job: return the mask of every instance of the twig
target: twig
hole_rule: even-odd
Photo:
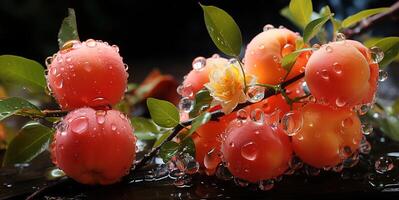
[[[347,38],[353,38],[353,37],[361,34],[368,30],[372,27],[378,23],[383,21],[387,19],[396,20],[398,19],[399,11],[399,1],[396,2],[396,3],[391,6],[388,12],[381,13],[367,18],[363,20],[356,26],[352,28],[344,29],[343,32]]]
[[[42,117],[62,117],[68,114],[68,111],[56,110],[43,110],[42,112],[44,116]]]

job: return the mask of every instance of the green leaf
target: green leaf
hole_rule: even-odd
[[[380,120],[378,120],[378,124],[381,130],[384,134],[385,135],[392,139],[396,141],[399,141],[399,121],[398,117],[390,115],[387,116],[387,117]]]
[[[31,161],[33,159],[48,148],[54,130],[35,122],[33,122],[25,125],[21,130],[17,136],[13,139],[9,145],[4,157],[3,166],[7,166],[12,165],[18,163],[23,163]]]
[[[347,28],[355,24],[368,17],[379,13],[386,12],[391,8],[382,7],[384,8],[377,8],[365,10],[359,12],[346,18],[342,21],[342,27]]]
[[[213,99],[210,95],[210,94],[209,90],[206,89],[202,89],[196,93],[194,104],[194,106],[192,110],[189,114],[190,118],[193,118],[197,116],[200,112],[204,110],[204,108],[209,108],[210,105]]]
[[[157,138],[157,134],[159,134],[159,130],[155,123],[150,119],[148,119],[141,117],[132,117],[131,119],[131,123],[134,128],[134,134],[139,138],[137,139],[146,140],[153,140]]]
[[[322,17],[323,16],[327,16],[331,15],[331,10],[329,6],[327,5],[323,7],[320,9],[319,15]]]
[[[399,116],[399,99],[396,99],[392,105],[391,107],[392,113],[393,114]]]
[[[208,32],[212,40],[219,50],[228,55],[237,57],[240,53],[242,45],[242,39],[241,32],[238,26],[232,17],[228,13],[221,9],[217,7],[213,6],[205,6],[200,4],[203,10],[205,23]]]
[[[304,24],[302,27],[302,23],[301,23],[292,16],[290,12],[289,7],[287,6],[280,10],[280,15],[284,16],[286,18],[293,23],[293,24],[302,29],[304,28]]]
[[[186,137],[190,135],[196,131],[200,126],[208,122],[211,118],[211,113],[207,112],[204,112],[193,120],[192,124],[187,136]]]
[[[160,148],[159,155],[163,160],[165,163],[169,161],[172,157],[178,153],[179,149],[179,144],[175,142],[171,141],[168,141]]]
[[[17,115],[34,117],[38,117],[43,116],[43,115],[40,110],[36,106],[25,100],[17,97],[13,97],[1,100],[0,101],[0,121],[1,121],[13,115]]]
[[[7,84],[13,85],[17,85],[28,88],[35,92],[45,92],[46,83],[45,74],[43,66],[37,62],[32,60],[17,56],[9,55],[0,55],[0,82]]]
[[[191,137],[187,137],[189,138],[185,138],[180,144],[179,147],[179,151],[183,153],[187,153],[192,156],[195,157],[195,145]]]
[[[382,67],[384,67],[388,65],[396,59],[399,53],[399,37],[385,37],[387,38],[382,38],[382,39],[374,43],[372,46],[376,46],[380,48],[384,53],[384,55],[383,60],[378,64]]]
[[[175,127],[175,126],[179,124],[180,120],[179,112],[175,106],[171,103],[167,101],[157,99],[153,98],[148,98],[147,101],[147,106],[149,110],[152,120],[158,125],[162,127],[169,128]]]
[[[283,57],[282,62],[282,67],[289,73],[291,70],[296,61],[297,57],[303,52],[307,51],[316,50],[313,48],[302,48],[304,49],[297,50]]]
[[[304,43],[303,38],[298,38],[296,41],[295,45],[296,49],[297,50],[302,49],[304,45]]]
[[[76,19],[75,13],[74,9],[70,8],[68,10],[68,16],[65,18],[64,19],[59,30],[58,35],[58,39],[59,47],[61,50],[63,46],[67,41],[74,40],[79,40],[79,35],[78,35]]]
[[[159,134],[160,136],[155,142],[153,146],[153,148],[155,148],[162,144],[169,136],[170,135],[172,134],[173,130],[167,130],[161,134]]]
[[[328,21],[331,15],[328,15],[314,20],[307,24],[304,30],[304,35],[303,39],[305,43],[309,42],[321,29],[324,24]]]
[[[297,23],[301,25],[301,27],[305,27],[309,22],[311,19],[312,14],[313,10],[312,1],[310,0],[291,0],[289,6],[289,10],[292,17]]]

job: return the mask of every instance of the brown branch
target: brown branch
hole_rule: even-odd
[[[388,19],[393,20],[397,20],[399,17],[399,1],[396,2],[396,3],[391,6],[388,12],[381,13],[367,18],[358,23],[358,25],[352,28],[348,28],[343,30],[343,32],[346,36],[348,38],[352,38],[361,34],[368,30],[372,27],[379,23]]]
[[[43,117],[62,117],[68,114],[68,111],[56,110],[43,110],[42,113],[43,113]]]

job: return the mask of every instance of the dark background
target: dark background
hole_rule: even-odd
[[[152,68],[160,68],[163,72],[175,74],[179,79],[190,70],[192,59],[199,55],[208,57],[218,51],[207,34],[203,19],[203,14],[197,0],[166,1],[144,0],[140,1],[126,0],[83,0],[71,1],[49,0],[0,0],[0,54],[13,54],[36,60],[43,64],[46,57],[56,52],[58,48],[57,35],[62,19],[66,16],[68,7],[74,8],[76,12],[79,32],[82,41],[90,38],[103,40],[118,45],[125,62],[129,65],[131,81],[137,82],[143,79]],[[279,14],[279,10],[288,5],[289,0],[252,0],[248,1],[218,0],[211,1],[199,1],[203,4],[218,6],[232,15],[240,26],[245,44],[252,38],[261,31],[264,25],[270,23],[277,27],[280,25],[297,30],[293,25]],[[355,1],[341,0],[327,0],[319,1],[313,0],[314,9],[318,10],[327,3],[339,19],[364,9],[392,5],[396,0],[359,0]],[[374,29],[372,34],[386,36],[399,35],[397,24],[390,22],[381,24]]]

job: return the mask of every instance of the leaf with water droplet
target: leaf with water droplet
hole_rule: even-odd
[[[370,48],[375,46],[379,48],[384,52],[384,56],[381,62],[379,62],[379,66],[382,67],[384,67],[388,65],[396,59],[398,58],[399,52],[399,37],[386,37],[381,39],[372,41],[371,42],[367,42],[366,45]]]
[[[357,13],[346,18],[342,21],[342,26],[343,28],[347,28],[353,25],[354,25],[362,20],[364,20],[363,19],[376,14],[389,11],[389,8],[388,8],[382,7],[384,8],[378,8],[363,10]]]
[[[12,55],[0,55],[0,82],[8,86],[14,86],[16,85],[24,87],[29,88],[29,90],[33,92],[44,93],[46,86],[46,82],[44,69],[42,65],[35,61],[21,57]]]
[[[22,128],[17,136],[15,136],[8,146],[3,162],[3,166],[8,166],[12,165],[16,163],[23,163],[28,162],[47,149],[49,145],[54,130],[40,124],[36,122],[29,122]]]
[[[193,120],[192,124],[187,136],[186,137],[190,135],[196,131],[200,126],[208,122],[211,118],[211,113],[207,112],[204,112]]]
[[[150,119],[149,119],[142,117],[132,117],[131,119],[131,123],[134,128],[134,134],[141,140],[153,140],[157,138],[157,134],[159,134],[159,127]]]
[[[58,38],[59,48],[61,49],[65,43],[71,40],[79,40],[79,37],[77,29],[76,17],[74,9],[70,8],[68,10],[68,16],[64,18],[58,33]]]
[[[289,5],[289,9],[290,13],[297,23],[301,25],[301,27],[305,27],[305,26],[311,19],[311,18],[313,11],[312,1],[310,0],[291,0]]]
[[[319,18],[312,21],[307,24],[304,30],[303,37],[304,42],[307,43],[320,31],[322,27],[329,19],[332,15],[331,13],[330,15],[329,15],[322,17]]]
[[[221,9],[217,7],[213,6],[206,6],[200,4],[203,10],[204,14],[204,18],[206,27],[211,38],[214,43],[218,48],[220,50],[224,53],[230,56],[239,56],[241,50],[242,44],[242,39],[241,32],[238,26],[232,17],[228,13]]]
[[[167,101],[157,99],[153,98],[148,98],[147,101],[147,106],[149,110],[152,120],[158,125],[162,127],[169,128],[175,127],[175,126],[179,124],[180,120],[179,112],[175,106],[171,103]]]
[[[17,97],[13,97],[1,100],[0,101],[0,121],[1,121],[13,115],[17,115],[33,117],[42,117],[43,113],[36,106],[25,100]]]
[[[191,137],[188,137],[184,139],[179,145],[179,151],[183,153],[187,153],[191,156],[195,157],[195,145]]]
[[[171,141],[168,141],[160,148],[159,155],[163,160],[165,163],[169,161],[177,152],[178,154],[179,148],[179,144],[175,142]]]
[[[196,95],[195,96],[194,107],[191,112],[190,110],[189,116],[192,118],[193,118],[199,115],[203,109],[205,107],[209,107],[213,99],[210,95],[210,94],[209,90],[205,89],[201,89],[203,90],[198,91]]]
[[[315,48],[305,48],[297,50],[283,57],[282,62],[282,67],[287,70],[288,74],[290,72],[292,68],[295,63],[297,58],[302,52],[316,50]]]

